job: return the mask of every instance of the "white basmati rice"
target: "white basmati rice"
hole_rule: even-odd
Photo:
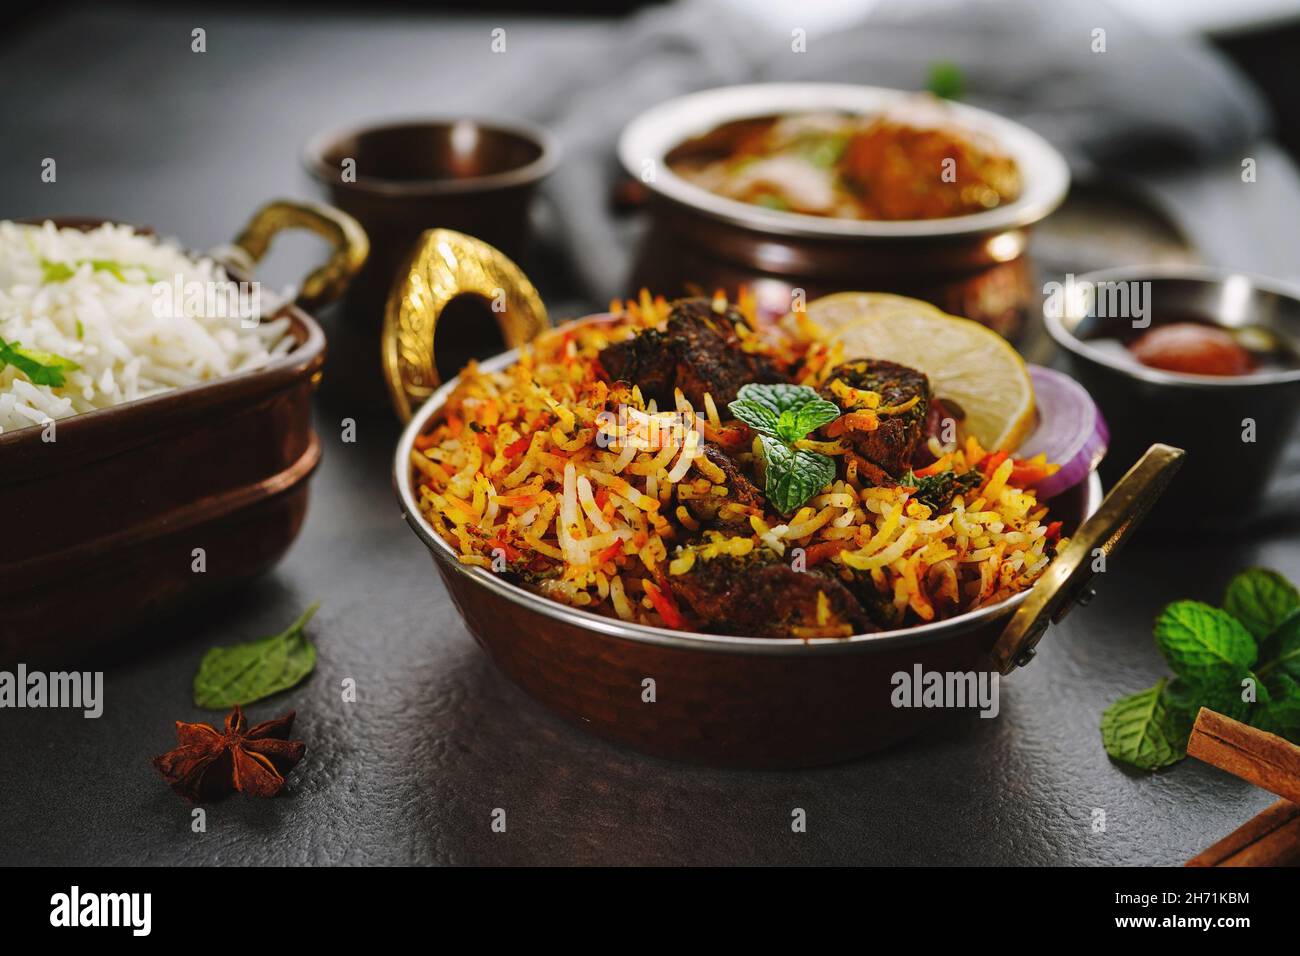
[[[80,366],[65,373],[62,387],[33,383],[17,366],[0,360],[0,433],[107,407],[262,366],[294,348],[287,317],[263,322],[260,315],[273,315],[282,300],[263,289],[238,288],[220,265],[208,258],[190,259],[178,246],[120,225],[105,225],[88,232],[57,228],[50,221],[36,227],[0,220],[0,338],[10,346],[54,354]],[[251,317],[230,306],[240,302],[259,306]]]

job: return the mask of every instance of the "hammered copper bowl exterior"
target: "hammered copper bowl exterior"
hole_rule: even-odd
[[[893,673],[912,670],[989,671],[987,654],[1009,615],[935,639],[884,643],[877,650],[858,646],[848,653],[745,654],[647,644],[548,617],[489,593],[437,555],[435,559],[448,590],[476,640],[509,677],[538,701],[586,730],[639,751],[674,760],[722,767],[787,768],[838,763],[880,749],[915,733],[953,711],[894,708],[891,703]],[[654,702],[644,699],[653,685]]]
[[[868,289],[923,299],[947,312],[977,320],[1014,342],[1022,337],[1029,315],[1036,313],[1039,299],[1033,284],[1033,265],[1024,251],[1028,243],[1028,228],[940,240],[824,239],[796,236],[775,237],[711,218],[707,213],[658,198],[650,200],[651,224],[638,246],[629,287],[662,290],[669,296],[721,290],[734,299],[742,289],[754,293],[762,310],[780,315],[789,310],[796,288],[809,301],[832,293]]]
[[[310,397],[324,361],[325,338],[316,322],[295,307],[285,307],[298,346],[264,368],[57,421],[54,442],[43,442],[41,426],[0,435],[0,499],[5,502],[5,531],[0,558],[0,664],[76,662],[114,643],[156,614],[254,575],[273,565],[297,536],[307,507],[308,480],[320,457],[320,444],[311,426]],[[195,571],[195,548],[202,548],[206,570]]]

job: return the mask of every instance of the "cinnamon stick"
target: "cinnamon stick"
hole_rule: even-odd
[[[1287,800],[1279,800],[1228,835],[1186,862],[1186,867],[1228,867],[1300,865],[1300,806]]]
[[[1300,748],[1277,736],[1252,727],[1206,708],[1200,708],[1187,747],[1188,754],[1280,796],[1294,803],[1300,803]]]

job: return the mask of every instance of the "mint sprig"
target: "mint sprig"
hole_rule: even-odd
[[[1240,621],[1256,639],[1263,639],[1277,628],[1287,616],[1300,606],[1300,595],[1292,584],[1279,574],[1271,570],[1256,568],[1235,577],[1227,588],[1223,604],[1224,610]]]
[[[960,66],[951,61],[935,61],[930,66],[927,87],[933,94],[944,99],[955,100],[961,98],[965,85],[964,76]]]
[[[764,435],[760,439],[765,459],[767,496],[786,514],[791,513],[832,482],[837,474],[834,459],[819,453],[801,449],[794,449],[777,439]]]
[[[1254,638],[1242,623],[1229,613],[1198,601],[1185,600],[1172,603],[1165,608],[1155,623],[1155,642],[1174,672],[1194,685],[1220,686],[1229,683],[1239,683],[1257,659],[1258,652]]]
[[[1300,681],[1300,601],[1298,608],[1283,619],[1279,625],[1267,636],[1262,640],[1260,647],[1261,656],[1269,663],[1260,668],[1264,673],[1275,672],[1286,675],[1293,680]]]
[[[1118,701],[1102,714],[1101,728],[1103,743],[1111,758],[1144,769],[1156,769],[1176,762],[1185,756],[1187,740],[1198,709],[1205,707],[1300,743],[1300,593],[1278,573],[1254,567],[1237,575],[1229,584],[1222,609],[1197,601],[1176,601],[1165,608],[1155,622],[1155,641],[1177,678]]]
[[[765,469],[765,493],[772,505],[783,514],[791,514],[834,480],[836,468],[833,458],[819,453],[793,446],[817,429],[836,420],[842,413],[837,405],[824,399],[811,387],[786,384],[767,385],[751,383],[740,387],[736,399],[727,405],[731,413],[759,434]]]

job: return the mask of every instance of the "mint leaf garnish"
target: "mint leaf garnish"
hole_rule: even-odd
[[[1170,708],[1165,692],[1167,681],[1163,679],[1153,687],[1116,701],[1102,715],[1100,729],[1104,747],[1112,758],[1142,769],[1153,770],[1175,763],[1186,755],[1186,742],[1191,730],[1191,722],[1181,710]]]
[[[958,99],[962,94],[964,86],[964,76],[959,66],[951,61],[935,61],[930,67],[927,87],[934,95],[951,100]]]
[[[729,404],[729,408],[736,417],[750,424],[740,413],[744,412],[756,418],[762,424],[750,426],[761,432],[775,434],[776,423],[785,411],[797,412],[806,406],[829,405],[835,409],[835,417],[839,414],[838,407],[820,397],[816,390],[808,386],[785,384],[760,384],[753,383],[742,386],[737,393],[737,399]]]
[[[313,670],[316,662],[316,650],[303,633],[306,625],[319,607],[319,603],[313,603],[296,622],[281,634],[228,647],[211,648],[204,656],[194,680],[194,701],[197,706],[212,709],[226,709],[237,704],[244,705],[297,685]]]
[[[1222,685],[1240,682],[1257,659],[1257,647],[1249,631],[1234,617],[1226,612],[1198,601],[1179,601],[1168,605],[1158,618],[1155,625],[1155,638],[1157,645],[1175,673],[1192,683]]]
[[[739,399],[730,403],[728,407],[731,413],[738,419],[760,434],[776,436],[780,413],[763,404]]]
[[[1251,568],[1235,576],[1229,583],[1223,602],[1223,609],[1239,620],[1258,639],[1264,638],[1276,629],[1287,617],[1300,608],[1300,594],[1292,584],[1274,571],[1261,568]]]
[[[817,429],[840,417],[840,407],[822,398],[812,387],[783,384],[769,385],[751,383],[741,387],[728,407],[731,413],[759,434],[765,466],[765,492],[772,505],[783,514],[792,513],[834,480],[837,468],[832,458],[810,450],[795,448],[795,444]]]
[[[22,347],[16,342],[7,342],[0,337],[0,369],[7,365],[12,365],[25,375],[34,384],[61,388],[65,383],[65,373],[79,369],[79,365],[71,360],[52,353]]]
[[[836,474],[835,461],[830,457],[802,449],[793,449],[777,439],[767,436],[760,436],[766,469],[765,492],[772,505],[784,514],[790,514],[832,482]]]
[[[815,401],[807,403],[795,410],[783,412],[778,430],[782,437],[790,441],[796,441],[805,437],[819,428],[836,420],[841,414],[839,407],[834,403],[819,398]]]

